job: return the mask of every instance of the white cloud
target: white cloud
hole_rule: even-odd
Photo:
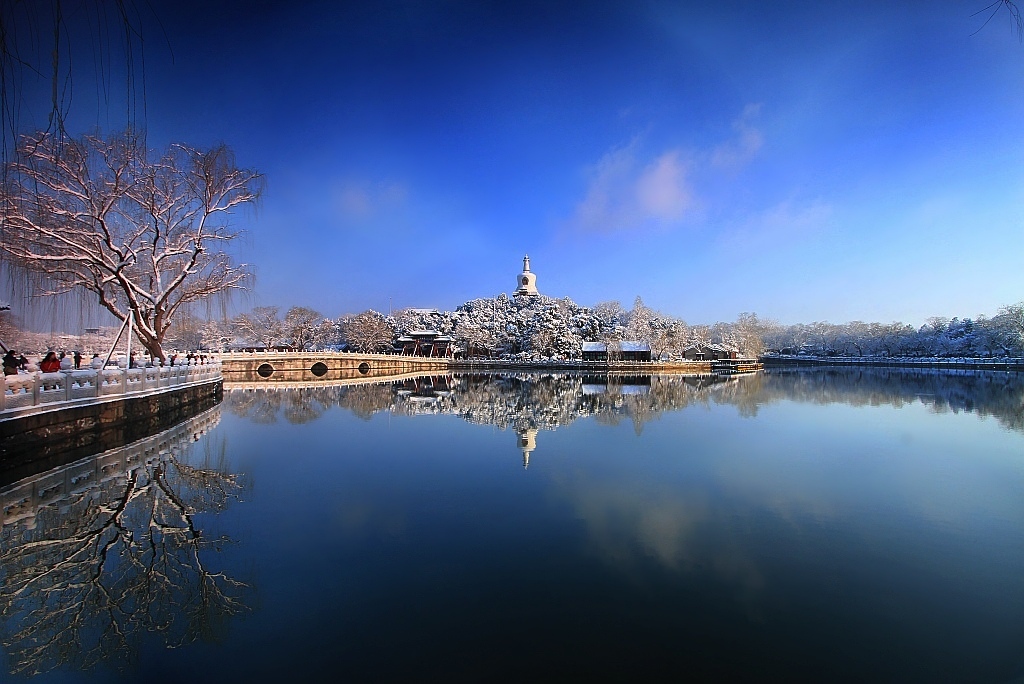
[[[636,182],[636,194],[638,206],[641,212],[657,219],[668,221],[679,221],[692,204],[692,193],[687,183],[685,166],[680,162],[678,152],[670,151],[658,158],[647,168]]]
[[[732,122],[732,127],[736,134],[735,138],[719,145],[712,151],[710,159],[712,166],[724,169],[735,169],[748,163],[757,153],[763,145],[763,136],[760,130],[754,125],[760,113],[761,104],[748,104],[739,118]]]
[[[671,227],[680,224],[694,204],[694,195],[687,178],[689,169],[677,150],[668,150],[644,165],[639,158],[639,141],[634,139],[630,144],[607,153],[592,170],[589,188],[583,200],[577,207],[573,223],[580,229],[597,232],[633,231],[643,229]]]
[[[364,219],[404,205],[407,195],[406,187],[399,183],[349,181],[337,184],[334,190],[335,205],[342,215],[347,218]]]
[[[732,124],[735,134],[731,139],[711,148],[685,153],[678,149],[668,149],[652,155],[644,155],[639,136],[624,146],[610,150],[589,170],[590,181],[584,198],[577,206],[570,224],[578,230],[603,233],[674,229],[680,226],[691,217],[702,204],[694,188],[694,180],[715,172],[736,170],[749,162],[763,146],[764,137],[755,124],[759,116],[761,104],[749,104]]]
[[[742,246],[748,250],[778,248],[788,249],[797,242],[806,242],[815,236],[832,230],[834,223],[832,206],[824,201],[817,200],[802,204],[791,200],[785,200],[765,210],[749,216],[734,229],[723,236],[723,247],[730,249]]]

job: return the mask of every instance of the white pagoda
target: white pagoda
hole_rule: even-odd
[[[527,254],[523,260],[524,265],[523,270],[517,278],[517,288],[514,292],[514,296],[523,295],[535,296],[539,295],[536,285],[536,275],[530,271],[530,261]]]

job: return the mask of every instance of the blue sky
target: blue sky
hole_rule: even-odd
[[[384,2],[154,2],[163,30],[146,14],[145,104],[151,144],[228,142],[240,163],[266,173],[267,191],[258,212],[237,217],[248,233],[240,254],[258,270],[255,290],[245,305],[308,305],[328,315],[404,306],[452,308],[469,299],[513,290],[523,254],[529,252],[541,292],[587,304],[616,299],[627,305],[639,294],[648,305],[695,323],[729,320],[748,310],[781,322],[871,320],[921,322],[930,315],[975,316],[1024,298],[1024,47],[1003,14],[980,30],[986,0],[947,2],[776,3],[600,2]],[[97,106],[77,73],[73,126],[117,126],[118,105]]]

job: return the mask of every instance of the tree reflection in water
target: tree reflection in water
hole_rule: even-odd
[[[936,412],[974,412],[981,416],[993,416],[1009,429],[1024,431],[1024,383],[1018,374],[992,371],[948,371],[917,369],[846,368],[778,369],[742,376],[652,374],[648,375],[544,373],[497,373],[432,376],[373,384],[293,387],[268,383],[265,389],[230,389],[224,403],[235,414],[259,422],[275,422],[281,417],[294,424],[314,420],[333,405],[346,409],[365,419],[383,410],[398,415],[441,414],[458,415],[469,422],[514,428],[519,433],[535,429],[553,429],[588,416],[610,425],[630,420],[639,435],[646,423],[666,412],[713,404],[734,405],[743,417],[755,417],[761,407],[783,401],[820,404],[839,403],[851,405],[903,405],[920,401]]]
[[[302,424],[318,419],[331,406],[343,406],[362,418],[367,419],[376,413],[391,407],[394,402],[395,394],[391,384],[363,384],[351,386],[334,385],[299,387],[268,383],[266,388],[229,389],[225,397],[225,406],[234,414],[257,423],[269,424],[277,422],[281,416],[291,424]]]
[[[251,586],[211,567],[209,554],[232,542],[225,536],[207,535],[197,525],[197,515],[222,511],[248,488],[240,475],[229,473],[223,438],[218,444],[201,435],[219,423],[220,411],[218,407],[169,431],[17,484],[0,491],[4,517],[0,549],[0,616],[3,620],[3,638],[13,673],[35,674],[66,665],[81,670],[107,660],[123,668],[134,662],[143,634],[158,631],[168,648],[215,637],[223,631],[227,618],[246,611]]]

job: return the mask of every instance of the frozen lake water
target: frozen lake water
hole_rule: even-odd
[[[721,678],[835,681],[1012,681],[1024,674],[1024,378],[1004,373],[953,374],[820,369],[770,372],[730,379],[665,376],[484,375],[423,378],[396,384],[226,391],[224,404],[168,435],[78,464],[4,491],[5,519],[0,545],[0,632],[4,673],[36,673],[32,682],[347,680],[351,681],[626,680]]]

